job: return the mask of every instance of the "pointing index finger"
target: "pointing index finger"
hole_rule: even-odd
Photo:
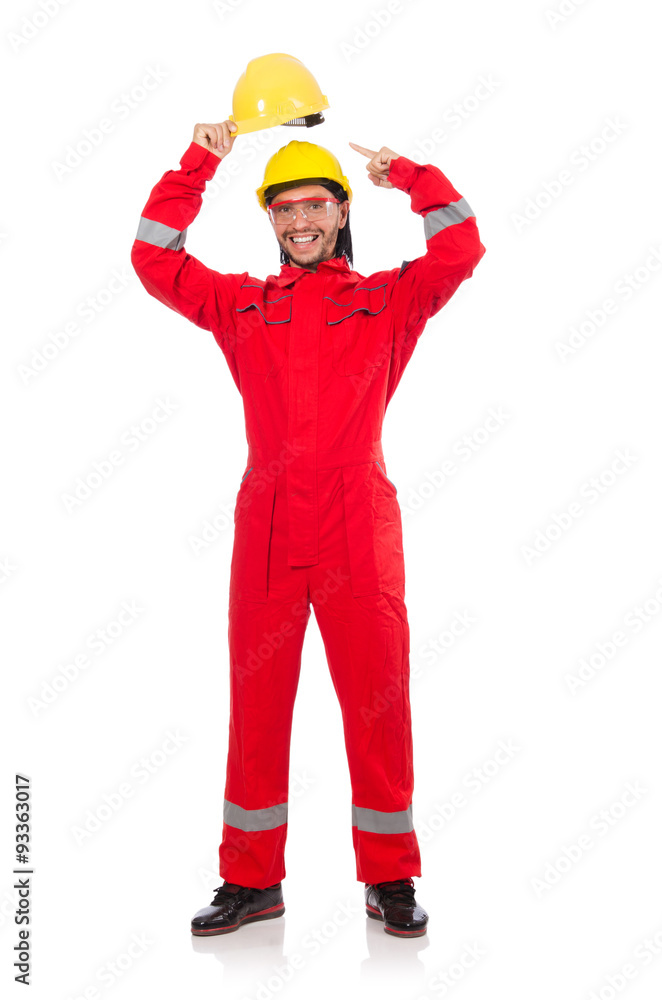
[[[348,143],[358,151],[367,156],[372,158],[373,156],[377,155],[377,151],[371,150],[361,146],[358,144],[351,142]]]

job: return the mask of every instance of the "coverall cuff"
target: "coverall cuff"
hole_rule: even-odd
[[[394,160],[392,160],[389,170],[388,179],[395,187],[408,193],[416,178],[418,164],[404,156],[400,155]]]
[[[200,167],[207,179],[211,178],[214,174],[218,166],[221,162],[221,158],[205,148],[198,143],[192,140],[189,146],[180,160],[182,167],[190,169]]]

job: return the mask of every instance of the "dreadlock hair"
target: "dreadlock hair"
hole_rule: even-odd
[[[302,186],[306,184],[319,184],[327,189],[331,194],[341,202],[347,201],[347,194],[340,184],[327,178],[314,177],[301,179],[296,182],[283,182],[269,186],[265,191],[265,202],[268,207],[274,198],[282,191],[290,189],[295,186]],[[353,256],[350,226],[350,209],[348,211],[344,227],[339,229],[333,257],[346,256],[350,270],[353,266]],[[280,264],[290,264],[289,256],[280,245]]]

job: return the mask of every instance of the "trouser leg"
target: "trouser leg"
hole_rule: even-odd
[[[228,881],[263,889],[285,877],[284,851],[287,833],[287,820],[291,726],[300,671],[303,640],[310,612],[305,571],[285,566],[282,509],[277,497],[271,543],[268,600],[264,603],[232,599],[229,610],[230,692],[230,715],[222,839],[219,849],[220,874]]]
[[[344,526],[342,506],[337,501],[321,511],[324,543],[320,565],[310,571],[310,597],[324,644],[332,681],[340,703],[352,791],[351,823],[358,881],[373,883],[421,874],[421,857],[412,817],[413,774],[413,746],[409,689],[410,672],[409,665],[410,639],[408,617],[402,588],[360,597],[353,597]]]
[[[395,590],[370,597],[352,598],[346,584],[337,594],[329,596],[326,603],[313,605],[324,643],[332,679],[341,707],[352,791],[351,821],[358,881],[372,883],[421,874],[420,851],[413,825],[412,806],[413,784],[413,748],[409,691],[409,630],[403,597]]]

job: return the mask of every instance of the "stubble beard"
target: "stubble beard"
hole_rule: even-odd
[[[324,260],[330,259],[329,255],[337,241],[339,229],[337,227],[335,231],[324,234],[320,233],[316,242],[317,246],[315,252],[306,257],[296,255],[296,250],[292,252],[289,238],[285,237],[280,243],[281,247],[287,255],[291,262],[293,261],[301,267],[307,268]]]

